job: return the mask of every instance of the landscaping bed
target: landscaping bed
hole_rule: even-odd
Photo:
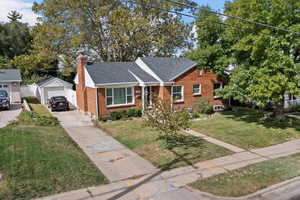
[[[226,173],[218,175],[202,180],[195,182],[191,186],[202,191],[211,193],[220,196],[236,197],[245,195],[253,193],[257,191],[278,183],[291,179],[295,177],[300,176],[300,154],[296,154],[291,156],[286,157],[251,165],[247,167],[239,169]]]
[[[86,156],[68,136],[64,130],[59,124],[56,118],[52,117],[45,107],[33,101],[28,101],[34,112],[23,111],[16,122],[4,128],[0,129],[0,173],[3,174],[3,180],[0,185],[0,199],[30,199],[87,187],[106,183],[107,181],[103,174],[98,170]]]
[[[157,131],[151,128],[145,126],[141,118],[136,118],[132,120],[122,121],[111,121],[99,123],[101,128],[120,142],[141,156],[148,160],[158,168],[168,169],[192,164],[197,162],[227,155],[233,152],[213,144],[194,136],[189,135],[185,133],[180,133],[177,137],[173,136],[164,136]]]
[[[218,139],[236,146],[247,149],[259,148],[281,143],[289,141],[300,137],[300,120],[292,118],[285,118],[282,120],[268,119],[264,119],[264,112],[257,110],[245,108],[240,108],[236,111],[227,111],[219,114],[208,120],[202,121],[196,121],[192,122],[192,129],[199,132]]]

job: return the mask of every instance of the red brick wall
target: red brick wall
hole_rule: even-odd
[[[96,116],[97,112],[96,111],[96,88],[92,88],[86,87],[87,99],[87,112],[95,116]]]
[[[223,103],[221,99],[215,99],[214,96],[213,84],[219,82],[220,82],[215,74],[211,72],[204,72],[200,77],[199,72],[201,70],[195,67],[179,77],[175,80],[175,84],[178,85],[184,86],[184,102],[180,103],[175,103],[174,101],[174,105],[179,108],[187,107],[191,107],[195,101],[199,100],[200,97],[204,97],[208,98],[211,104],[214,105],[223,105]],[[196,95],[196,97],[193,93],[193,85],[196,84],[201,84],[201,95]]]
[[[128,109],[135,107],[137,108],[141,108],[141,87],[137,86],[135,86],[134,89],[134,105],[117,106],[109,107],[106,106],[105,89],[106,88],[99,88],[98,90],[98,94],[99,112],[100,115],[108,115],[110,111],[112,111]]]
[[[87,96],[85,88],[85,79],[84,66],[86,65],[87,61],[87,57],[83,55],[79,55],[77,59],[77,69],[78,79],[78,83],[76,86],[76,92],[77,104],[80,109],[81,110],[86,112],[88,108],[87,107]]]
[[[166,100],[171,100],[171,86],[159,86],[159,90],[158,95],[159,99]]]

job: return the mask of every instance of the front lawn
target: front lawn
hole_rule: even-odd
[[[168,169],[192,164],[197,162],[227,155],[231,153],[229,150],[223,148],[207,142],[197,137],[182,133],[177,137],[172,136],[164,137],[152,128],[145,127],[141,119],[135,119],[130,121],[111,121],[100,124],[101,128],[116,139],[146,159],[159,168]]]
[[[62,127],[58,124],[56,120],[46,113],[47,109],[37,103],[31,108],[39,114],[32,114],[26,111],[22,112],[18,121],[4,128],[0,129],[0,171],[4,176],[4,180],[0,182],[0,199],[29,199],[68,191],[96,185],[103,184],[107,182],[104,176],[91,162],[86,156],[68,136]],[[35,119],[44,120],[43,123]],[[44,117],[40,117],[41,113]]]
[[[286,118],[281,121],[269,119],[263,119],[264,112],[256,110],[244,108],[240,108],[237,112],[225,112],[215,116],[214,118],[204,121],[194,121],[192,124],[192,129],[199,132],[218,139],[223,141],[246,149],[259,148],[285,142],[296,138],[300,138],[300,120],[292,118]]]
[[[278,183],[291,179],[295,177],[300,176],[300,154],[296,154],[291,156],[286,157],[251,165],[247,167],[239,169],[226,173],[218,175],[202,180],[195,182],[191,186],[202,191],[211,193],[220,196],[225,196],[236,197],[245,195],[249,194]]]

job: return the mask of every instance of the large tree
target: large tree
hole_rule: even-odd
[[[231,55],[232,51],[231,49],[232,39],[230,32],[226,32],[226,26],[223,25],[223,21],[221,17],[209,11],[213,11],[208,6],[204,6],[199,8],[197,15],[198,17],[194,24],[196,28],[196,45],[194,49],[187,52],[186,56],[193,60],[197,62],[199,67],[209,70],[214,72],[220,76],[224,79],[227,79],[228,75],[226,72],[227,69],[233,62]]]
[[[231,77],[231,81],[224,91],[232,94],[238,93],[237,97],[240,99],[249,100],[256,103],[256,105],[263,107],[272,102],[275,107],[275,115],[281,115],[283,111],[284,101],[284,96],[286,93],[299,94],[300,68],[300,35],[286,32],[244,22],[235,19],[229,18],[225,22],[237,28],[229,30],[237,39],[232,48],[234,56],[236,67]],[[280,28],[300,32],[300,1],[296,0],[265,0],[261,1],[251,0],[246,1],[240,0],[235,0],[231,2],[227,2],[225,12],[230,15],[236,16],[253,21],[263,22]]]
[[[181,48],[186,46],[190,27],[183,22],[182,16],[164,12],[160,9],[166,9],[176,11],[183,11],[186,7],[177,5],[166,1],[140,0],[125,1],[120,0],[45,0],[41,3],[35,4],[33,8],[41,17],[42,26],[44,26],[38,45],[42,48],[46,47],[51,49],[59,55],[63,55],[68,59],[74,58],[78,52],[83,50],[87,51],[98,60],[105,61],[130,61],[135,59],[139,56],[155,55],[168,56],[175,54]],[[194,4],[191,0],[177,0],[183,3]],[[55,37],[48,38],[49,34]],[[57,35],[51,34],[57,31]]]
[[[234,69],[230,75],[229,83],[221,92],[225,98],[233,98],[242,101],[249,101],[261,107],[263,107],[272,102],[275,108],[275,115],[281,115],[283,111],[284,97],[285,93],[299,94],[300,60],[300,37],[299,35],[245,22],[232,17],[221,18],[202,9],[197,23],[198,27],[198,38],[199,48],[191,54],[202,64],[207,66],[216,71],[224,70],[227,66],[234,66]],[[299,11],[300,5],[300,0],[264,0],[260,1],[254,0],[233,0],[225,4],[225,13],[252,21],[261,22],[285,29],[300,32],[300,15]],[[220,26],[220,23],[224,23],[228,25]]]

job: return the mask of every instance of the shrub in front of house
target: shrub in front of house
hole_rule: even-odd
[[[209,100],[207,98],[203,97],[200,98],[200,99],[193,104],[193,111],[200,113],[208,114],[212,114],[214,112],[213,107],[214,106],[210,105]]]
[[[110,114],[109,119],[113,121],[124,119],[129,119],[133,117],[141,117],[142,115],[142,113],[140,109],[133,108],[126,110],[122,110],[114,111],[110,112]],[[103,119],[102,121],[104,121]],[[100,118],[99,119],[100,121]]]

